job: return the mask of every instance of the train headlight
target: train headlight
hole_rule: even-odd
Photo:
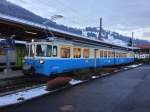
[[[43,58],[42,60],[41,58],[39,61],[40,64],[43,64],[44,62]]]

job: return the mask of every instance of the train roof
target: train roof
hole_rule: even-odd
[[[22,19],[18,18],[3,14],[0,13],[0,19],[1,19],[5,20],[4,19],[10,22],[10,21],[15,23],[16,24],[20,24],[24,25],[24,24],[29,26],[32,27],[36,28],[41,29],[42,32],[44,30],[42,29],[47,30],[50,32],[51,32],[58,37],[67,39],[72,41],[84,43],[98,45],[105,46],[113,48],[117,48],[121,49],[132,50],[132,47],[128,47],[114,44],[107,42],[105,42],[101,40],[92,39],[85,36],[72,33],[60,30],[61,29],[56,29],[49,26],[46,29],[45,25],[37,23],[36,23]]]

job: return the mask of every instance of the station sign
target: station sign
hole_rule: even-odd
[[[0,43],[0,48],[8,49],[12,50],[15,49],[15,40],[13,39],[7,38],[9,39],[1,40]]]

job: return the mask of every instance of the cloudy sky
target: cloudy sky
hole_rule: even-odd
[[[103,19],[103,25],[104,29],[114,31],[116,31],[122,34],[127,36],[131,36],[131,32],[134,32],[136,38],[149,39],[150,41],[150,0],[7,0],[9,1],[16,4],[21,6],[43,17],[48,18],[53,15],[58,14],[63,15],[63,18],[56,20],[59,23],[70,26],[77,27],[82,27],[91,26],[98,27],[99,25],[99,18],[102,17]]]

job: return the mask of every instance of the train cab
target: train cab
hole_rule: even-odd
[[[23,70],[24,73],[27,74],[29,73],[34,74],[43,74],[47,76],[49,75],[52,70],[49,69],[57,69],[55,68],[50,67],[53,63],[52,59],[53,60],[56,60],[54,59],[58,58],[58,48],[56,44],[55,46],[53,42],[33,42],[29,44],[28,43],[26,50],[27,48],[26,53],[26,55],[24,59]]]

